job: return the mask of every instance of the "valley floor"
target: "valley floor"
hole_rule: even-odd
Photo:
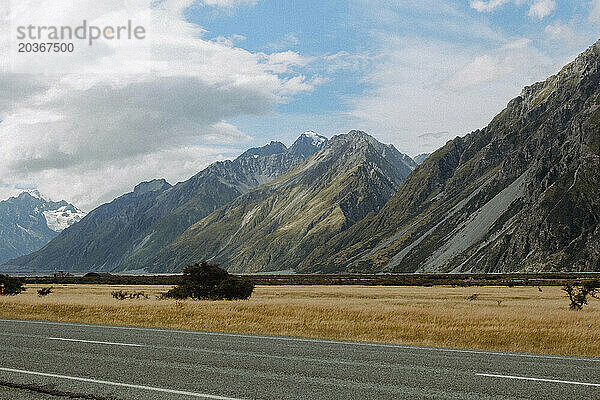
[[[28,285],[26,292],[17,296],[0,298],[0,318],[44,320],[229,332],[292,336],[446,347],[573,355],[600,357],[600,300],[592,299],[582,312],[569,311],[567,300],[559,287],[543,287],[542,292],[536,287],[473,287],[463,288],[441,287],[323,286],[257,286],[250,300],[242,301],[188,301],[158,300],[157,296],[171,287],[165,286],[57,285],[49,296],[41,297],[36,294],[41,285]],[[149,299],[116,300],[110,295],[114,290],[145,291]]]

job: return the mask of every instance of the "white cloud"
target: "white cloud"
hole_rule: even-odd
[[[511,1],[512,0],[491,0],[487,1],[481,0],[470,0],[470,6],[476,10],[480,12],[488,12],[492,11],[501,6]]]
[[[600,22],[600,0],[592,0],[592,8],[589,17],[590,22],[594,22],[596,23]]]
[[[521,38],[508,43],[503,46],[495,52],[477,56],[471,61],[455,73],[443,83],[443,87],[450,90],[462,90],[479,86],[484,83],[495,81],[504,76],[511,74],[520,69],[524,71],[532,60],[538,61],[544,58],[538,51],[531,47],[531,40],[525,38]]]
[[[22,187],[19,187],[15,185],[11,184],[0,183],[0,201],[7,199],[10,197],[15,197],[17,196],[22,192],[26,190]]]
[[[105,41],[89,46],[76,42],[76,48],[82,52],[52,57],[15,58],[0,70],[0,89],[3,94],[0,104],[0,173],[6,184],[33,183],[53,197],[82,202],[78,206],[89,208],[98,200],[129,190],[140,180],[166,176],[179,181],[198,171],[203,153],[215,160],[211,147],[236,146],[249,140],[249,136],[227,121],[243,115],[266,115],[279,103],[286,102],[296,94],[313,90],[320,78],[294,72],[298,69],[311,61],[295,52],[271,53],[252,53],[234,45],[243,38],[235,35],[221,40],[204,40],[205,30],[184,20],[184,9],[198,3],[191,0],[130,0],[125,4],[118,0],[79,0],[76,5],[70,0],[15,0],[10,11],[0,9],[0,18],[14,22],[79,25],[84,18],[91,24],[117,23],[130,19],[147,27],[147,39],[142,43]],[[204,5],[226,7],[256,3],[252,1],[205,1]],[[0,52],[6,51],[12,45],[5,32],[0,34]],[[29,68],[32,73],[37,67],[48,74],[18,74]]]
[[[528,13],[529,16],[541,19],[549,15],[556,8],[556,4],[555,0],[531,0],[527,2],[531,4]],[[527,0],[470,0],[470,7],[480,12],[490,12],[495,10],[504,5],[512,2],[518,5],[524,4]]]
[[[265,47],[271,50],[278,51],[288,49],[298,45],[300,41],[298,37],[295,33],[288,33],[279,40],[275,42],[269,44]]]
[[[227,36],[219,36],[213,39],[213,41],[219,44],[224,45],[228,47],[233,47],[236,42],[241,42],[246,40],[246,37],[242,35],[234,34],[233,35]]]
[[[5,182],[13,188],[12,195],[23,191],[14,187],[26,176],[36,182],[35,186],[41,193],[54,200],[66,199],[85,211],[89,211],[99,204],[112,201],[116,197],[133,190],[134,186],[140,182],[157,178],[164,178],[172,184],[187,178],[193,175],[213,162],[229,158],[230,152],[236,150],[229,147],[190,145],[141,155],[125,160],[119,160],[112,163],[97,165],[70,167],[59,169],[46,169],[24,175],[16,174]],[[0,188],[0,196],[8,194]],[[117,186],[111,181],[117,181]]]
[[[367,75],[366,82],[370,87],[362,96],[351,100],[351,116],[356,119],[356,127],[371,132],[384,141],[393,143],[402,151],[413,154],[436,150],[448,140],[485,126],[499,112],[504,108],[510,99],[516,97],[524,86],[545,78],[556,71],[557,65],[525,39],[514,40],[499,46],[493,50],[481,54],[477,48],[464,47],[456,43],[390,35],[382,39],[383,44],[381,59],[371,67],[372,72]],[[430,135],[433,131],[441,134]]]
[[[486,54],[477,57],[456,73],[451,78],[444,82],[444,86],[448,89],[455,90],[461,90],[481,85],[483,83],[496,80],[497,78],[513,71],[514,67],[508,59]]]
[[[333,73],[344,70],[352,70],[356,71],[366,69],[372,62],[376,61],[376,56],[365,54],[356,54],[345,51],[341,51],[333,54],[323,56],[322,60],[328,73]]]
[[[260,53],[262,56],[267,70],[278,73],[283,73],[290,72],[293,67],[303,67],[310,63],[314,59],[302,56],[296,52],[288,50],[288,51],[269,54]]]
[[[259,0],[201,0],[205,5],[226,8],[232,8],[242,6],[253,6],[257,4]]]
[[[546,26],[544,32],[548,40],[555,42],[559,42],[560,45],[565,45],[570,48],[574,48],[578,47],[585,42],[585,38],[581,35],[575,32],[575,31],[571,26],[562,24],[559,21],[554,23]]]
[[[530,39],[526,38],[518,38],[520,39],[513,40],[503,45],[501,49],[504,50],[510,50],[523,49],[528,47],[532,42]]]
[[[554,10],[556,6],[556,2],[553,0],[535,0],[531,7],[530,7],[528,15],[535,18],[542,19],[550,14]]]

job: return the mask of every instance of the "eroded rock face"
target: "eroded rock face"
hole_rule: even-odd
[[[396,191],[414,167],[414,162],[391,146],[385,145],[363,132],[352,131],[347,134],[333,137],[322,150],[276,179],[251,191],[211,214],[190,228],[170,245],[161,250],[146,268],[153,271],[179,271],[184,265],[198,259],[208,259],[231,271],[244,272],[295,270],[314,249],[338,233],[347,229],[370,213],[377,212]]]
[[[555,75],[526,88],[485,128],[449,142],[446,146],[431,155],[420,165],[378,215],[370,216],[317,249],[301,266],[307,271],[482,271],[489,272],[512,271],[581,271],[600,270],[599,234],[600,208],[600,41]]]

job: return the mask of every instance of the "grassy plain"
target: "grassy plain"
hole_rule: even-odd
[[[535,287],[393,287],[371,286],[258,286],[250,299],[245,301],[190,301],[158,300],[156,296],[171,286],[54,285],[54,293],[40,298],[36,292],[42,285],[28,285],[25,293],[17,296],[0,298],[0,318],[12,318],[214,331],[279,335],[448,347],[575,355],[600,357],[600,300],[592,299],[583,311],[576,312],[568,310],[568,301],[558,287],[544,287],[541,292]],[[149,295],[148,299],[115,300],[109,295],[113,290],[142,291]],[[474,301],[467,299],[476,293]]]

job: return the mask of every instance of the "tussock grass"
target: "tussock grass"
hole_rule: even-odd
[[[576,312],[569,310],[569,303],[558,287],[545,287],[541,293],[536,287],[483,287],[461,288],[439,287],[295,286],[257,286],[251,299],[242,301],[188,301],[158,300],[156,296],[171,286],[57,285],[49,296],[40,297],[35,293],[42,285],[29,285],[25,293],[17,296],[0,298],[0,317],[90,323],[294,336],[448,347],[591,356],[600,357],[600,301],[593,299],[583,311]],[[114,290],[143,291],[149,295],[148,299],[129,299],[121,301],[112,298],[110,294]],[[474,294],[478,294],[474,300],[467,299]]]

